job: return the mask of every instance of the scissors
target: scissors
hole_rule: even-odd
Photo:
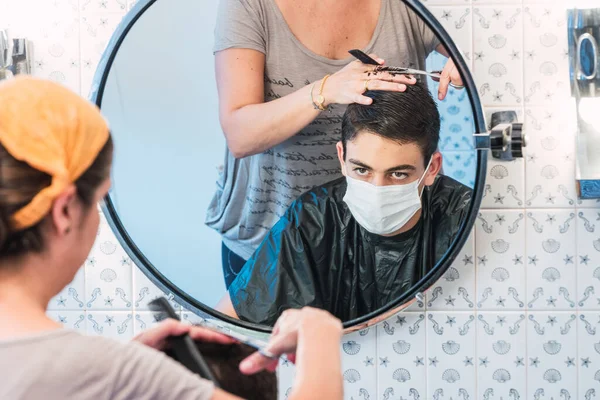
[[[429,72],[421,70],[409,68],[399,67],[383,66],[375,60],[362,51],[357,49],[354,49],[349,51],[350,54],[360,61],[365,64],[378,66],[378,71],[386,71],[394,74],[411,75],[425,75],[431,77],[434,81],[439,82],[441,78],[442,71],[435,71]],[[449,85],[457,89],[463,89],[464,86],[454,84],[450,82]]]

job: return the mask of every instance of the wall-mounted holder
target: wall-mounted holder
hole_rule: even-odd
[[[513,111],[500,111],[492,114],[491,129],[485,133],[478,133],[474,135],[476,149],[484,150],[488,149],[491,150],[492,156],[496,159],[504,161],[511,161],[515,159],[523,157],[523,148],[527,146],[527,138],[523,128],[523,124],[517,122],[517,114]]]
[[[506,161],[511,161],[517,158],[523,158],[523,148],[527,146],[527,139],[523,129],[523,124],[517,122],[517,113],[512,111],[493,112],[491,123],[492,128],[490,132],[490,148],[494,158]]]
[[[11,61],[9,56],[10,52],[9,40],[8,39],[8,34],[6,30],[0,30],[0,81],[3,80],[12,78],[14,74],[11,68]]]
[[[598,46],[600,42],[600,8],[575,8],[568,11],[568,32],[571,93],[575,101],[577,124],[576,153],[576,184],[579,199],[600,199],[600,59]]]

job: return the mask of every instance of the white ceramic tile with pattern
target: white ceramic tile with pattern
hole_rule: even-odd
[[[474,78],[483,104],[494,107],[510,105],[521,105],[523,101],[522,57],[523,47],[522,43],[523,37],[522,8],[517,6],[495,7],[474,5],[473,12],[473,66]]]
[[[133,334],[136,335],[156,325],[157,323],[152,312],[148,311],[142,311],[138,312],[135,312],[134,316],[133,329]]]
[[[427,398],[436,399],[454,398],[461,399],[476,398],[476,385],[477,377],[476,370],[478,363],[476,356],[476,318],[474,313],[460,313],[428,312],[426,324],[427,330],[426,338],[427,342],[427,359],[436,361],[427,363]]]
[[[570,108],[536,107],[525,109],[525,127],[528,137],[528,145],[525,150],[526,170],[526,190],[525,203],[527,207],[572,207],[578,204],[574,178],[575,169],[575,129],[569,121]]]
[[[47,314],[50,318],[62,324],[65,328],[75,330],[83,334],[87,334],[86,329],[87,328],[86,321],[86,316],[84,311],[67,311],[55,310],[53,311],[48,311]]]
[[[31,65],[32,75],[57,82],[66,86],[77,93],[80,93],[79,26],[79,17],[76,13],[49,11],[45,18],[38,21],[35,26],[27,36],[28,40],[33,42],[32,51],[33,55]],[[44,10],[36,10],[40,15],[44,15]]]
[[[558,5],[553,6],[545,5],[533,5],[524,7],[524,49],[525,95],[524,100],[527,105],[562,105],[570,96],[568,53],[566,18],[565,8]]]
[[[525,250],[525,216],[523,210],[482,210],[477,218],[475,230],[476,234],[476,246],[477,300],[476,307],[482,309],[511,310],[521,310],[525,308],[526,294],[526,288],[525,281],[527,260]]]
[[[526,397],[526,339],[527,327],[525,313],[505,313],[483,312],[477,315],[478,322],[477,333],[478,383],[477,381],[478,392],[476,398],[481,399],[520,399]]]
[[[134,335],[134,326],[133,313],[126,311],[89,311],[86,315],[86,330],[87,334],[108,337],[122,341],[129,341]]]
[[[578,358],[576,362],[578,366],[578,398],[587,400],[591,400],[600,394],[600,312],[578,312],[577,331],[577,346]]]
[[[132,268],[133,270],[133,291],[134,305],[136,310],[148,310],[148,303],[157,298],[162,297],[170,298],[162,290],[152,283],[140,269],[134,264]],[[171,299],[171,304],[176,311],[181,311],[181,306]]]
[[[110,12],[114,13],[125,12],[127,9],[127,0],[80,0],[80,9],[83,14],[96,13],[103,13]]]
[[[434,357],[427,359],[426,346],[426,326],[424,313],[412,312],[407,312],[396,315],[377,327],[377,357],[376,362],[378,370],[377,382],[379,398],[390,400],[406,398],[410,399],[427,398],[427,365],[437,366],[438,361]]]
[[[491,153],[488,153],[488,163],[482,203],[482,208],[520,208],[524,207],[525,201],[525,163],[523,159],[516,159],[512,161],[503,161],[492,158]],[[506,108],[508,109],[486,107],[485,113],[488,129],[492,128],[491,123],[493,113],[505,111],[515,111],[519,122],[523,122],[523,112],[519,109]]]
[[[577,269],[577,284],[578,308],[588,310],[598,310],[600,307],[600,213],[598,209],[580,209],[576,211],[577,213],[577,256],[573,267]]]
[[[467,186],[473,188],[475,183],[477,163],[476,155],[476,151],[442,151],[443,159],[443,171],[444,175],[448,176]]]
[[[378,328],[373,327],[360,331],[351,333],[343,337],[341,346],[343,378],[344,380],[344,398],[349,400],[350,398],[357,399],[366,400],[371,397],[375,398],[377,394],[377,334]]]
[[[455,1],[456,6],[432,6],[428,8],[445,29],[452,38],[470,67],[472,62],[472,17],[471,15],[472,11],[468,0],[466,1]]]
[[[451,266],[429,291],[427,295],[427,310],[465,311],[474,309],[474,303],[476,302],[475,283],[475,264],[474,239],[475,235],[473,231],[468,240],[463,247],[460,253]]]
[[[548,313],[544,312],[529,312],[527,323],[527,394],[525,398],[561,399],[565,398],[570,399],[580,398],[577,394],[577,317],[575,313],[565,312]]]
[[[133,308],[132,277],[132,262],[119,244],[116,238],[106,223],[102,223],[95,243],[86,263],[85,273],[86,295],[86,309],[102,309],[129,310]]]
[[[525,260],[527,275],[527,305],[528,309],[545,310],[571,310],[576,308],[578,297],[576,282],[577,272],[575,268],[576,264],[576,237],[577,231],[575,209],[561,209],[535,210],[531,209],[526,212],[526,255]]]
[[[83,312],[85,309],[85,272],[84,267],[79,269],[72,282],[67,285],[58,295],[51,299],[48,305],[48,310],[80,310]]]
[[[84,14],[81,18],[81,81],[82,95],[86,96],[89,94],[98,63],[113,33],[125,14],[125,10],[114,13],[104,13]]]

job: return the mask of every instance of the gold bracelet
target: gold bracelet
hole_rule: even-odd
[[[322,80],[321,83],[320,88],[318,96],[317,94],[316,103],[313,99],[313,90],[316,83],[317,82],[313,83],[311,90],[311,99],[316,110],[317,109],[323,111],[327,110],[327,108],[329,108],[324,106],[325,99],[323,95],[322,96],[324,86],[326,81],[330,76],[328,73]]]

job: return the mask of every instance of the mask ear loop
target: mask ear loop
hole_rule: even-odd
[[[420,185],[428,171],[432,161],[433,157],[431,157],[424,172],[424,173],[418,182],[417,187]],[[419,198],[421,198],[423,193],[425,189],[425,187],[423,187],[419,194]]]

